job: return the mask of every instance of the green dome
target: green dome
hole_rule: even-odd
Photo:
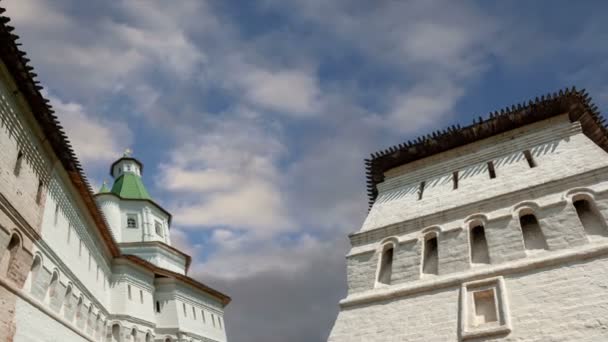
[[[126,172],[116,179],[111,190],[111,192],[120,197],[126,199],[133,199],[152,200],[142,181],[140,177],[132,173]]]
[[[98,192],[99,193],[109,193],[110,191],[110,190],[107,186],[107,185],[106,181],[104,181],[101,187]]]

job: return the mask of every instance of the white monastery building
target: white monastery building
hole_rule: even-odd
[[[372,155],[367,164],[370,210],[360,230],[349,236],[352,247],[347,256],[348,294],[340,303],[340,312],[328,340],[332,342],[401,341],[422,342],[479,341],[577,341],[581,342],[608,341],[608,132],[602,119],[586,93],[573,88],[493,113],[466,127],[454,126]]]
[[[99,193],[93,194],[70,144],[39,85],[24,53],[20,49],[8,18],[0,16],[0,341],[30,342],[49,341],[178,342],[226,342],[224,311],[231,298],[189,277],[188,273],[191,257],[171,246],[171,214],[151,197],[142,181],[143,164],[128,153],[111,165],[112,186],[104,184]]]

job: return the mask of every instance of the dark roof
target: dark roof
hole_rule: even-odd
[[[468,126],[464,127],[457,125],[420,137],[372,154],[370,158],[365,160],[367,180],[367,187],[370,209],[378,195],[377,185],[384,181],[384,173],[390,169],[483,139],[536,122],[562,114],[568,113],[570,121],[579,121],[585,134],[604,150],[608,151],[607,129],[603,118],[585,90],[577,90],[573,87],[558,92],[550,93],[542,97],[489,113],[485,119],[481,117]]]

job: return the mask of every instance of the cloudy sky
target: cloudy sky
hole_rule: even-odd
[[[195,258],[190,275],[234,297],[227,310],[226,323],[230,342],[314,342],[326,340],[338,310],[337,301],[345,296],[345,255],[349,246],[347,234],[358,230],[367,211],[363,159],[378,150],[456,122],[465,124],[493,110],[572,85],[587,89],[604,112],[608,104],[608,27],[605,21],[608,3],[587,1],[574,7],[572,1],[518,2],[418,1],[288,0],[232,1],[210,0],[150,1],[4,0],[0,5],[4,6],[33,64],[94,185],[108,178],[108,165],[129,146],[145,165],[145,180],[153,197],[173,213],[172,240]]]

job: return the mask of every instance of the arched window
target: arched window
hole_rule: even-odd
[[[82,314],[83,300],[82,296],[81,296],[78,301],[75,312],[76,322],[79,322],[82,318]]]
[[[30,270],[29,279],[29,291],[32,292],[36,283],[40,270],[42,266],[42,260],[40,255],[36,254],[34,257]]]
[[[63,311],[64,316],[67,317],[69,310],[70,312],[71,307],[72,287],[70,283],[67,287],[62,305],[60,310]]]
[[[0,261],[0,275],[5,276],[8,278],[12,278],[9,273],[15,262],[15,258],[17,254],[21,247],[21,237],[16,233],[12,233],[11,237],[7,246],[6,250],[3,251],[2,258]]]
[[[151,333],[149,331],[145,336],[145,342],[153,342]]]
[[[130,336],[130,341],[134,341],[133,342],[137,341],[137,331],[134,327],[131,331]]]
[[[538,221],[535,216],[535,215],[531,213],[520,215],[519,220],[523,238],[524,242],[524,246],[526,250],[530,251],[537,250],[543,250],[548,249],[547,244],[545,238]]]
[[[608,230],[606,226],[606,223],[601,215],[593,203],[588,200],[583,198],[584,199],[578,199],[573,202],[575,208],[579,219],[587,235],[591,237],[597,237],[608,236]]]
[[[425,237],[424,246],[422,266],[422,270],[424,274],[438,274],[438,246],[437,235],[434,233],[430,233]]]
[[[120,332],[121,328],[119,324],[114,324],[112,327],[112,342],[122,342],[120,339]]]
[[[484,225],[478,224],[473,226],[470,230],[470,238],[471,258],[471,262],[475,264],[489,264],[490,262],[487,241],[486,239]]]
[[[22,151],[20,150],[19,149],[17,156],[17,157],[13,171],[15,176],[19,176],[22,168],[22,164],[24,155]]]
[[[51,302],[57,295],[59,280],[59,273],[56,271],[54,271],[51,278],[48,289],[47,290],[47,296],[48,302]]]
[[[380,269],[378,275],[378,282],[385,284],[390,284],[391,280],[394,249],[393,243],[389,243],[384,246],[383,251],[381,255],[380,265]]]

